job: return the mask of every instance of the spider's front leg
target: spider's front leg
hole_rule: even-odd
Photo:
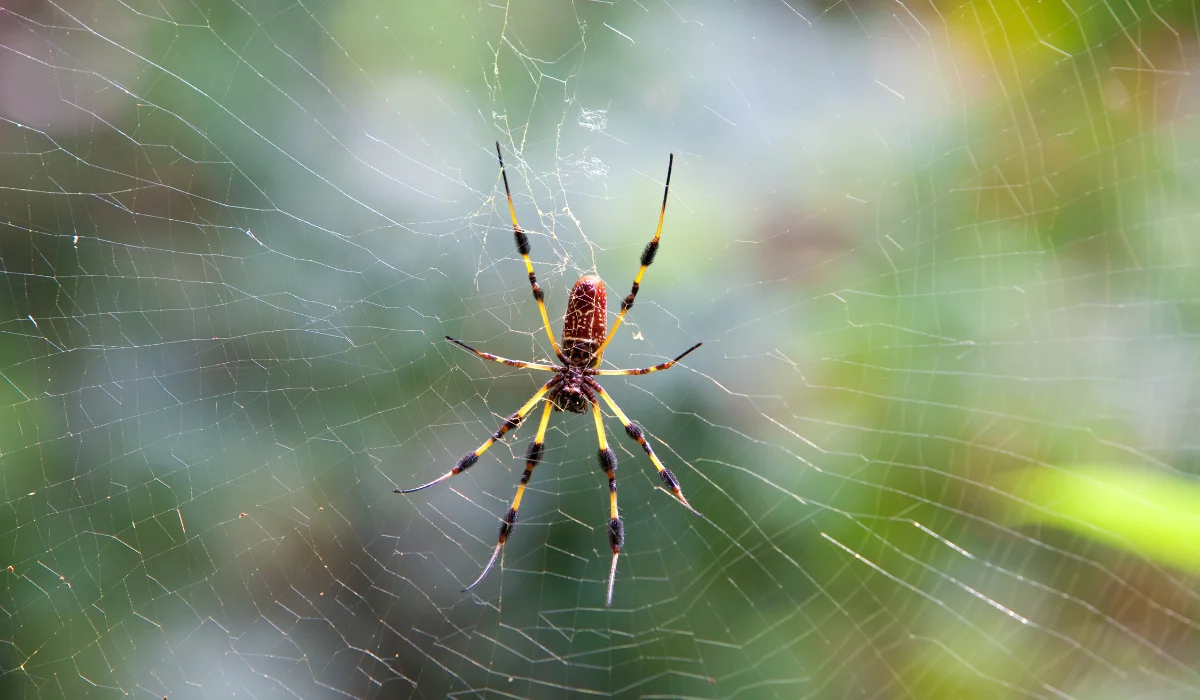
[[[475,450],[463,456],[450,471],[435,480],[411,489],[395,489],[392,493],[403,494],[412,493],[426,489],[450,478],[464,471],[474,465],[478,459],[482,455],[496,442],[502,439],[509,430],[516,428],[543,397],[563,380],[560,374],[549,381],[524,405],[516,412],[510,415],[491,437]]]
[[[624,542],[624,528],[618,512],[616,478],[617,460],[615,454],[607,445],[605,432],[602,421],[602,415],[597,403],[593,400],[591,404],[594,417],[599,445],[598,457],[600,466],[608,478],[610,497],[610,520],[608,526],[608,531],[612,554],[606,601],[606,607],[611,607],[615,575],[619,555]]]
[[[514,529],[518,519],[518,512],[524,492],[534,470],[541,460],[544,450],[544,439],[549,419],[553,405],[551,401],[546,401],[537,433],[534,440],[529,446],[526,457],[526,466],[512,503],[502,520],[499,531],[498,542],[492,556],[480,575],[469,585],[462,589],[464,593],[472,589],[485,578],[496,562],[506,541]]]
[[[613,400],[597,382],[588,377],[585,381],[587,386],[604,400],[617,417],[624,425],[626,433],[642,447],[656,468],[664,485],[682,505],[695,515],[704,518],[703,514],[694,509],[683,495],[680,485],[674,474],[661,463],[646,438],[643,429],[638,425],[630,420]]]

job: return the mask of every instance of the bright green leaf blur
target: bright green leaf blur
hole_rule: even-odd
[[[1007,523],[1014,526],[1055,526],[1140,556],[1200,574],[1200,485],[1180,475],[1113,465],[1072,465],[1060,468],[1031,468],[1004,480],[1010,495],[1020,502],[1009,511]]]

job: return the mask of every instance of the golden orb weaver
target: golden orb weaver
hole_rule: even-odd
[[[517,221],[499,142],[496,148],[513,226],[516,248],[524,260],[533,295],[538,305],[546,333],[561,365],[552,365],[513,360],[477,350],[447,335],[446,340],[481,358],[519,368],[553,372],[556,376],[542,386],[522,407],[508,417],[492,436],[475,450],[464,455],[449,472],[428,483],[409,489],[396,489],[393,493],[406,494],[429,488],[468,469],[493,445],[521,423],[540,401],[546,400],[537,432],[526,453],[526,466],[509,509],[503,517],[495,550],[481,574],[461,591],[467,592],[480,583],[493,567],[518,520],[518,512],[526,486],[543,455],[544,439],[552,409],[583,414],[590,409],[594,418],[599,444],[598,463],[608,478],[610,498],[610,516],[608,531],[612,554],[605,606],[611,606],[618,557],[624,542],[624,525],[618,513],[616,479],[617,459],[607,442],[597,397],[603,400],[623,424],[626,434],[640,445],[656,468],[664,485],[682,505],[695,515],[704,517],[688,503],[675,476],[655,454],[640,426],[632,422],[594,378],[600,376],[640,375],[668,369],[702,344],[697,343],[674,359],[656,366],[637,369],[598,369],[603,354],[635,300],[643,277],[656,255],[664,221],[673,161],[671,153],[657,229],[653,239],[645,246],[640,259],[640,268],[611,330],[607,330],[607,290],[599,276],[584,275],[575,283],[569,298],[563,325],[563,341],[561,347],[554,336],[546,309],[543,292],[538,284],[530,257],[530,242]]]

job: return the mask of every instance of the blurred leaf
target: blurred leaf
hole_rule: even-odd
[[[1195,544],[1200,540],[1200,485],[1176,476],[1110,465],[1081,465],[1059,470],[1033,469],[1022,472],[1010,481],[1008,491],[1024,503],[1014,513],[1013,525],[1047,524],[1055,526],[1170,565],[1193,571],[1200,571],[1200,552]]]

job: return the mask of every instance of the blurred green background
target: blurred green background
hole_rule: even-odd
[[[17,2],[0,7],[0,530],[0,698],[330,698],[467,697],[1174,697],[1200,694],[1198,396],[1200,165],[1200,15],[1187,2],[796,3],[514,2]],[[550,356],[512,237],[492,145],[502,143],[518,210],[557,331],[569,287],[580,274],[602,274],[618,306],[655,224],[668,153],[676,158],[661,251],[605,360],[622,367],[654,364],[701,340],[704,347],[671,372],[604,382],[708,518],[694,519],[665,494],[641,452],[610,418],[627,539],[612,609],[605,609],[607,498],[590,417],[557,414],[503,563],[470,595],[458,592],[485,564],[522,467],[528,425],[455,480],[407,497],[390,492],[434,479],[533,393],[539,375],[481,362],[441,341],[448,334],[509,358]]]

